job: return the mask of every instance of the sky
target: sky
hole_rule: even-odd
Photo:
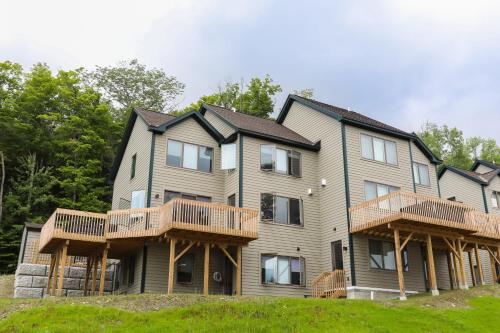
[[[112,65],[135,58],[150,67],[160,68],[187,84],[184,93],[178,100],[180,107],[197,100],[199,96],[212,93],[227,81],[248,82],[250,78],[269,74],[284,90],[276,99],[276,114],[289,92],[312,87],[315,99],[359,112],[407,131],[418,131],[426,121],[462,129],[466,137],[474,136],[491,137],[500,142],[500,1],[469,1],[456,0],[342,1],[236,1],[213,0],[151,1],[104,1],[0,0],[0,61],[8,60],[22,64],[27,70],[36,62],[46,62],[53,70]]]

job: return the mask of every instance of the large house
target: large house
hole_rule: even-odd
[[[41,230],[39,252],[51,255],[47,285],[49,293],[61,292],[67,255],[87,257],[84,291],[97,290],[98,266],[106,267],[108,258],[114,259],[117,266],[113,287],[115,293],[174,292],[230,294],[372,298],[400,296],[403,300],[407,294],[453,288],[466,288],[470,285],[465,254],[484,255],[482,260],[493,265],[484,283],[493,283],[493,271],[500,258],[500,220],[465,200],[460,203],[458,190],[438,181],[437,165],[441,163],[415,134],[406,132],[355,112],[290,94],[276,120],[258,118],[206,103],[200,109],[178,117],[137,109],[131,114],[112,173],[113,187],[112,209],[107,215],[58,209]],[[445,200],[453,195],[456,201]]]

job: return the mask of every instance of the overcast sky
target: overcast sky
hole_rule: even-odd
[[[116,64],[120,60],[136,58],[147,65],[161,68],[186,84],[185,92],[178,102],[184,106],[202,95],[214,92],[218,86],[228,80],[238,81],[268,74],[283,87],[283,93],[277,97],[276,110],[280,108],[288,93],[296,89],[314,88],[315,99],[360,112],[408,131],[416,131],[427,121],[459,127],[468,136],[494,137],[500,143],[500,2],[448,0],[420,1],[246,1],[146,1],[93,1],[45,1],[0,0],[0,60],[9,60],[20,63],[27,69],[36,62],[46,62],[53,70]]]

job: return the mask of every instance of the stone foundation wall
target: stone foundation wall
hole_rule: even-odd
[[[14,298],[40,298],[47,295],[47,286],[49,265],[33,264],[21,263],[16,270],[14,288]],[[74,296],[83,296],[83,292],[85,268],[77,267],[65,267],[62,295],[69,297]],[[112,290],[113,267],[107,269],[105,276],[105,294],[109,294]],[[97,281],[96,288],[98,291],[99,285],[99,279]],[[100,277],[100,269],[97,276]]]

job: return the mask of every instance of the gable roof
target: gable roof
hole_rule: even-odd
[[[141,117],[147,125],[153,127],[157,127],[166,123],[176,118],[175,116],[157,112],[145,110],[140,108],[136,108],[135,107],[134,112]]]
[[[439,180],[447,170],[453,172],[466,178],[482,185],[488,185],[496,176],[500,176],[500,169],[491,171],[487,173],[481,174],[473,171],[467,170],[462,169],[450,166],[445,166],[439,171],[438,178]]]
[[[222,107],[204,103],[200,109],[200,113],[204,115],[208,111],[212,113],[232,128],[237,132],[250,136],[291,145],[311,150],[319,150],[320,146],[319,143],[314,143],[305,138],[294,131],[270,119],[265,119],[243,113],[233,111],[229,109]]]
[[[359,113],[314,100],[291,94],[290,93],[276,121],[277,123],[282,124],[286,117],[293,103],[296,102],[309,107],[314,110],[324,114],[344,123],[357,127],[396,137],[412,140],[415,144],[426,156],[432,162],[430,163],[439,164],[443,161],[436,156],[432,152],[418,136],[414,133],[409,133],[392,126],[371,118]]]
[[[197,121],[214,139],[220,143],[224,138],[207,120],[195,111],[189,112],[179,117],[146,110],[138,108],[134,108],[130,115],[116,156],[110,174],[110,182],[114,182],[117,174],[130,137],[138,116],[148,125],[148,131],[159,134],[164,133],[167,129],[177,125],[191,118]]]
[[[477,159],[479,160],[475,160],[473,165],[471,168],[472,171],[474,171],[481,165],[485,166],[494,170],[500,169],[500,165],[497,164],[493,162],[489,162],[485,160],[481,160]]]

